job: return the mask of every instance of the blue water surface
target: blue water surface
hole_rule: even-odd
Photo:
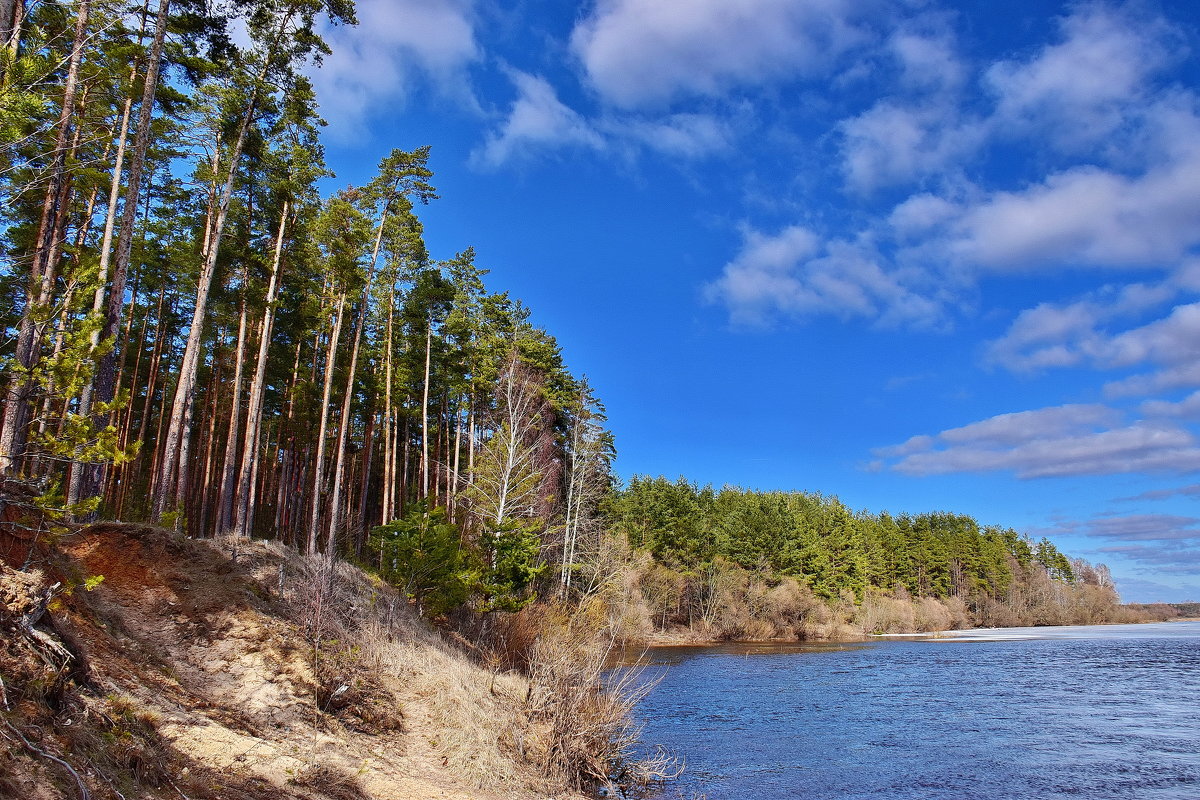
[[[664,745],[688,763],[684,775],[656,797],[850,800],[854,798],[1005,800],[1069,797],[1087,800],[1200,800],[1200,622],[1156,625],[976,631],[946,640],[903,639],[832,645],[738,645],[650,650],[648,674],[662,678],[639,708],[645,746]]]

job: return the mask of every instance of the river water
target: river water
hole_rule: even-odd
[[[663,745],[687,761],[685,775],[654,797],[767,800],[779,798],[926,800],[1031,800],[1066,797],[1088,800],[1197,800],[1200,796],[1200,622],[1145,625],[983,630],[937,639],[899,638],[857,643],[802,645],[740,645],[658,648],[648,651],[646,675],[662,678],[639,707],[645,746]]]

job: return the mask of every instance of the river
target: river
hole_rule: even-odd
[[[662,678],[639,707],[645,746],[664,745],[687,763],[685,775],[654,797],[738,800],[887,798],[891,800],[1032,800],[1067,797],[1089,800],[1195,800],[1200,797],[1200,621],[1147,625],[975,630],[940,638],[899,638],[835,644],[745,644],[651,649],[645,674]]]

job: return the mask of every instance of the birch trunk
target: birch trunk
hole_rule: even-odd
[[[362,293],[360,310],[356,323],[350,363],[342,405],[330,506],[331,510],[330,522],[326,545],[328,555],[332,556],[336,532],[342,521],[341,502],[341,494],[344,481],[345,458],[350,424],[350,417],[354,384],[363,331],[365,327],[370,306],[370,297],[374,275],[387,217],[387,207],[385,206],[374,244],[367,280]]]

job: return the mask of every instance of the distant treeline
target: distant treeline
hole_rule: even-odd
[[[640,565],[631,598],[656,630],[703,627],[708,635],[742,637],[750,635],[831,635],[837,627],[873,632],[931,629],[953,626],[1090,623],[1133,619],[1137,612],[1122,609],[1108,568],[1068,557],[1046,539],[1034,541],[1012,529],[982,525],[968,515],[943,512],[895,515],[851,510],[835,497],[803,492],[768,492],[699,486],[683,479],[636,477],[610,497],[607,507],[609,527],[623,536],[632,550],[652,557]],[[807,622],[778,613],[780,605],[796,606]]]
[[[1123,607],[1133,614],[1143,616],[1158,621],[1167,621],[1175,619],[1200,619],[1200,603],[1190,602],[1188,603],[1179,603],[1127,604]]]

